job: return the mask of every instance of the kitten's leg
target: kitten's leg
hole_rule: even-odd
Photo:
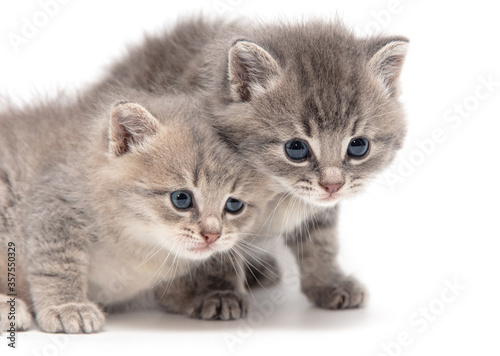
[[[16,330],[21,331],[27,330],[30,326],[32,321],[32,317],[28,307],[22,299],[16,297],[16,298],[11,297],[4,294],[0,294],[0,332],[6,332],[10,327],[11,322],[15,322],[15,326]],[[11,319],[8,319],[10,315]],[[16,318],[12,320],[12,318]]]
[[[243,269],[240,262],[235,257],[229,262],[229,256],[218,255],[211,258],[193,270],[190,274],[177,278],[170,282],[166,282],[155,290],[156,299],[168,312],[184,314],[192,318],[208,320],[232,320],[245,317],[248,310],[247,294],[244,285]]]
[[[297,258],[301,275],[301,289],[311,302],[322,308],[335,309],[357,308],[361,306],[366,298],[366,293],[363,287],[355,278],[345,275],[337,263],[336,259],[338,251],[336,233],[336,224],[338,213],[338,207],[323,212],[308,221],[304,222],[302,227],[298,228],[287,240],[289,246]]]
[[[40,328],[47,332],[84,333],[98,332],[104,324],[104,316],[98,306],[87,299],[88,242],[87,236],[82,236],[80,225],[73,216],[64,220],[64,214],[57,215],[61,220],[53,221],[44,220],[44,226],[35,226],[31,233],[28,243],[31,247],[27,272],[36,320]]]

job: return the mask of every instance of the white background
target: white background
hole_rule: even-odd
[[[427,1],[423,0],[317,1],[222,0],[218,1],[94,1],[72,0],[58,9],[34,36],[16,48],[9,42],[9,36],[21,33],[24,17],[31,20],[42,10],[38,1],[25,0],[21,2],[2,1],[0,9],[0,92],[19,103],[51,94],[56,90],[71,91],[97,80],[107,64],[124,53],[125,45],[140,41],[142,34],[170,26],[181,15],[203,12],[208,15],[247,16],[266,20],[307,18],[314,15],[332,19],[337,14],[360,33],[379,32],[404,35],[411,39],[411,48],[402,76],[404,92],[402,98],[407,108],[410,130],[405,149],[389,172],[371,185],[367,193],[344,205],[341,218],[341,261],[348,271],[357,275],[368,287],[371,297],[365,310],[333,312],[312,308],[300,293],[296,281],[292,279],[271,290],[255,292],[254,311],[247,321],[223,322],[203,322],[153,311],[111,316],[102,334],[58,337],[34,330],[18,335],[18,349],[13,352],[7,348],[5,336],[0,339],[0,354],[31,355],[147,354],[288,355],[499,355],[500,347],[497,340],[500,330],[498,240],[500,236],[498,226],[500,122],[500,58],[498,10],[491,1]],[[262,317],[255,303],[268,303],[272,291],[286,291],[286,297]],[[444,291],[449,283],[458,283],[466,288],[456,294]],[[430,321],[425,321],[421,308],[430,308]],[[285,264],[292,272],[294,267],[290,256],[285,256]],[[482,83],[489,80],[498,83],[489,88]]]

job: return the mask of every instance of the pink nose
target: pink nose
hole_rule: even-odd
[[[201,232],[201,234],[205,239],[208,245],[214,242],[220,237],[220,233],[209,233]]]
[[[337,192],[343,185],[344,184],[338,183],[333,184],[329,183],[319,183],[325,190],[326,191],[331,194]]]

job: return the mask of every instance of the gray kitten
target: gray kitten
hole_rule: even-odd
[[[179,97],[165,98],[128,91],[105,96],[92,108],[86,100],[64,103],[64,99],[31,108],[11,110],[0,115],[0,254],[0,299],[7,300],[6,261],[9,242],[15,243],[16,257],[17,329],[25,329],[30,325],[30,307],[41,329],[48,332],[86,333],[99,331],[105,322],[101,307],[115,307],[145,296],[152,290],[155,298],[169,311],[191,315],[198,313],[223,319],[244,317],[247,308],[243,280],[227,272],[238,259],[238,243],[252,227],[271,195],[266,178],[256,172],[220,141],[207,122],[195,99]],[[174,278],[184,275],[187,286],[182,292],[191,294],[188,303],[171,299]],[[214,284],[210,278],[190,279],[205,272],[222,283]],[[3,330],[7,328],[6,310],[0,309]]]
[[[408,48],[408,39],[401,37],[384,37],[358,38],[341,24],[317,21],[294,24],[249,25],[236,22],[228,24],[197,19],[182,22],[172,31],[159,36],[148,37],[142,46],[132,49],[128,57],[114,66],[108,78],[96,87],[97,93],[111,85],[130,87],[156,93],[201,91],[214,117],[212,123],[222,137],[250,162],[277,182],[283,195],[274,202],[256,235],[264,232],[271,236],[284,235],[296,256],[302,273],[302,290],[311,301],[321,307],[335,309],[359,307],[365,298],[365,291],[354,278],[346,277],[336,262],[337,250],[335,226],[338,218],[338,201],[358,194],[374,176],[389,165],[402,145],[406,132],[403,108],[398,100],[399,88],[398,80]],[[262,255],[247,273],[253,280],[269,268],[275,271],[275,262]]]

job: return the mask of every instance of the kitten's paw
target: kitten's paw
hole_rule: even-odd
[[[0,333],[5,332],[11,327],[10,324],[11,322],[15,322],[15,327],[17,331],[22,331],[27,330],[30,326],[32,322],[32,317],[30,312],[27,306],[22,299],[15,298],[14,303],[12,303],[11,297],[1,295],[0,314]],[[9,312],[15,317],[15,319],[9,320]]]
[[[37,322],[39,326],[43,331],[51,333],[57,333],[62,332],[70,334],[81,333],[92,333],[100,331],[105,321],[104,315],[98,307],[91,303],[70,303],[61,305],[49,307],[41,310],[37,313]]]
[[[248,288],[261,287],[270,287],[275,285],[279,283],[281,279],[281,272],[276,258],[270,255],[265,255],[263,256],[259,255],[259,261],[254,261],[250,264],[246,264],[245,269],[245,276]]]
[[[337,310],[340,309],[346,309],[362,307],[367,298],[367,293],[364,287],[355,279],[350,277],[348,277],[325,286],[312,286],[303,288],[304,293],[312,303],[321,308]]]
[[[205,295],[197,297],[190,306],[187,311],[187,315],[193,318],[208,320],[233,320],[245,317],[248,311],[248,304],[246,296],[240,293],[229,291],[214,291]]]

